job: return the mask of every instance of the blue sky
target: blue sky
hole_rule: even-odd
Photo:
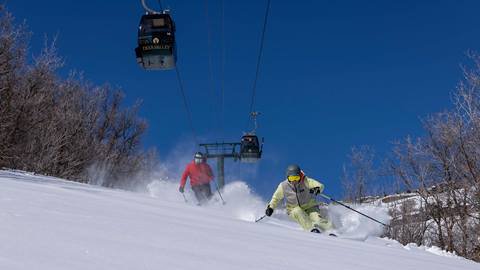
[[[361,1],[288,1],[272,0],[264,51],[257,91],[257,110],[261,112],[259,135],[265,137],[264,159],[257,165],[227,163],[227,182],[232,174],[241,175],[255,191],[264,197],[269,197],[282,177],[288,163],[299,163],[308,174],[326,183],[326,193],[341,196],[340,179],[342,165],[353,145],[372,145],[380,156],[391,148],[391,142],[409,135],[417,136],[422,134],[420,118],[451,107],[451,94],[461,77],[460,63],[468,63],[465,53],[468,49],[480,51],[480,21],[478,17],[479,1]],[[138,23],[143,11],[139,1],[64,1],[54,0],[36,1],[16,0],[7,2],[7,6],[19,22],[25,20],[33,33],[31,47],[33,53],[39,53],[45,36],[58,36],[59,53],[67,62],[61,72],[64,76],[71,69],[83,71],[86,78],[97,84],[109,83],[124,90],[129,105],[139,99],[143,100],[141,115],[149,121],[149,127],[144,146],[156,146],[164,160],[181,145],[192,143],[192,139],[174,71],[146,72],[137,66],[134,53]],[[162,1],[170,8],[177,25],[178,62],[193,115],[194,127],[203,143],[217,140],[238,141],[245,130],[263,17],[266,1],[225,1],[225,93],[224,132],[219,128],[218,95],[221,77],[221,0],[209,0],[212,32],[214,91],[211,86],[208,68],[209,53],[204,1]]]

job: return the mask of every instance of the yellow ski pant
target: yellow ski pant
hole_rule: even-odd
[[[309,209],[304,210],[298,206],[290,209],[289,215],[293,220],[300,224],[303,229],[309,231],[316,228],[323,232],[323,231],[328,230],[333,228],[332,223],[326,219],[321,216],[317,207],[313,207]]]

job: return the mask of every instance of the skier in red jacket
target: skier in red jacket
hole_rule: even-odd
[[[211,167],[206,163],[206,157],[201,152],[197,152],[194,157],[193,161],[188,164],[183,172],[182,177],[180,183],[179,192],[183,193],[187,179],[187,177],[190,177],[190,181],[191,187],[199,204],[201,204],[205,202],[212,197],[210,183],[213,179],[213,175]]]

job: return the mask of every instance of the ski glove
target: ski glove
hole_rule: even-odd
[[[310,188],[310,193],[315,195],[319,195],[321,192],[321,191],[320,187],[315,187],[311,189]]]
[[[182,193],[184,193],[184,187],[180,186],[179,188],[179,192]]]
[[[271,216],[273,214],[274,210],[274,209],[269,206],[271,205],[268,205],[265,211],[265,215],[267,216]]]

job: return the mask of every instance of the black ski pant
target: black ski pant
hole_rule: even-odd
[[[196,198],[199,204],[202,204],[209,200],[212,196],[211,188],[209,183],[207,183],[205,184],[192,186],[192,191],[193,189]]]

